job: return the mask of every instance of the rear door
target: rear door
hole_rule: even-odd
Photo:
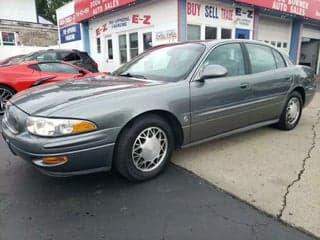
[[[252,106],[249,117],[250,119],[250,123],[272,120],[277,119],[281,113],[284,102],[293,80],[292,72],[290,73],[282,56],[278,51],[266,45],[250,43],[245,43],[250,63],[251,74],[249,76],[248,82],[250,83],[252,90]]]
[[[213,64],[223,65],[228,71],[228,75],[224,77],[208,79],[204,81],[194,81],[190,82],[191,100],[191,141],[197,141],[215,135],[246,126],[248,121],[246,112],[248,112],[247,105],[252,96],[252,91],[247,78],[247,70],[243,53],[243,49],[240,43],[232,43],[219,46],[213,49],[206,59],[201,67],[203,69],[206,65]]]

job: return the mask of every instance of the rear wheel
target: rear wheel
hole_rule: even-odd
[[[115,151],[114,165],[120,174],[130,180],[141,181],[149,179],[159,174],[164,169],[171,157],[174,146],[174,137],[171,129],[168,123],[163,119],[155,115],[147,115],[149,116],[142,117],[133,122],[134,123],[125,129],[124,129],[117,143]]]
[[[301,95],[299,92],[294,91],[290,94],[282,113],[281,116],[279,123],[277,125],[278,128],[285,130],[289,130],[294,129],[297,125],[300,119],[302,111],[303,103]]]
[[[7,101],[17,92],[12,89],[6,86],[2,85],[0,85],[0,115],[4,114],[5,108],[5,106],[7,102]]]

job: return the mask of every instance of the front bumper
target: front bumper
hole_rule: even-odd
[[[2,124],[2,134],[4,139],[13,153],[30,163],[43,172],[52,176],[70,176],[90,173],[100,171],[105,171],[110,169],[112,165],[113,152],[114,148],[114,140],[119,132],[118,128],[96,131],[79,135],[55,138],[45,138],[34,136],[25,131],[16,135],[10,130],[6,124]],[[67,156],[68,160],[64,163],[60,164],[43,164],[41,160],[42,157],[50,157],[53,156]]]

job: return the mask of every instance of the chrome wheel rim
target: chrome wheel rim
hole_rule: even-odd
[[[301,109],[301,105],[299,99],[296,97],[292,97],[289,101],[287,107],[286,118],[288,123],[291,125],[295,124],[299,118]]]
[[[3,114],[5,111],[5,106],[7,102],[13,95],[13,93],[11,91],[4,88],[0,88],[0,114]]]
[[[141,132],[137,137],[133,144],[132,151],[132,157],[135,167],[139,170],[143,172],[148,172],[152,171],[162,164],[165,158],[167,153],[168,147],[168,140],[167,136],[163,130],[158,127],[149,127]]]

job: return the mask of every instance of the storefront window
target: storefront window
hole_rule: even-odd
[[[15,37],[14,33],[10,32],[2,32],[2,41],[3,45],[15,46],[13,45],[15,45]]]
[[[109,60],[113,60],[113,46],[112,39],[108,39],[107,42],[108,54],[108,58]]]
[[[123,35],[119,35],[119,43],[120,59],[120,63],[122,64],[127,62],[127,47],[126,36],[125,34]]]
[[[152,33],[150,32],[146,33],[144,33],[143,36],[143,40],[144,50],[146,50],[152,47]]]
[[[201,27],[198,25],[194,25],[188,24],[187,27],[187,39],[190,40],[200,40],[201,36],[200,31],[201,33]]]
[[[130,43],[130,55],[131,59],[137,56],[138,54],[138,33],[132,33],[129,35]]]
[[[213,27],[205,27],[205,37],[206,41],[208,38],[208,40],[217,39],[217,28]]]
[[[101,39],[99,38],[95,39],[97,40],[97,53],[101,53]]]
[[[221,31],[221,39],[231,39],[232,37],[231,38],[232,34],[232,30],[230,29],[226,29],[222,28]]]

